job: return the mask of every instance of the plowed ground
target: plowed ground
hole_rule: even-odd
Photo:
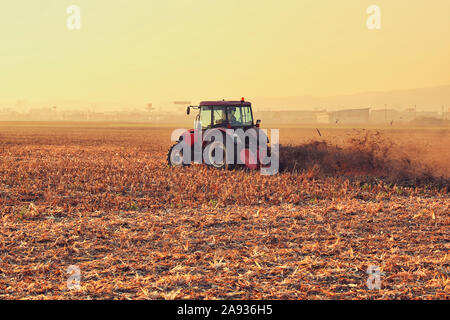
[[[166,153],[170,145],[170,129],[131,125],[31,124],[2,124],[0,130],[0,299],[217,299],[448,299],[450,290],[449,275],[449,160],[445,152],[450,144],[448,131],[380,131],[323,130],[320,137],[314,129],[281,129],[281,172],[274,177],[244,170],[220,171],[197,165],[187,168],[169,168],[166,163]],[[67,289],[67,268],[73,264],[81,271],[80,289]],[[370,290],[367,285],[369,265],[380,267],[381,289]]]

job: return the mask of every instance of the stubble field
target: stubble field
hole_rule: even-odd
[[[275,176],[265,176],[244,170],[220,171],[197,165],[187,168],[169,168],[166,161],[172,129],[124,124],[1,123],[0,129],[0,299],[356,299],[448,299],[450,290],[449,275],[449,216],[450,132],[449,128],[373,128],[369,129],[333,128],[285,128],[280,130],[281,173]],[[67,267],[77,265],[81,274],[79,290],[68,290]],[[369,290],[367,269],[372,265],[380,268],[381,289]]]

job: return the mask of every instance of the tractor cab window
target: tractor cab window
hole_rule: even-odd
[[[208,106],[202,106],[200,112],[200,120],[202,127],[202,129],[206,129],[211,128],[212,124],[212,107]]]
[[[245,126],[249,126],[253,125],[253,120],[252,115],[251,108],[247,106],[239,107],[241,106],[238,106],[234,107],[229,107],[228,110],[228,118],[230,121],[231,125],[236,127]]]
[[[214,107],[213,110],[213,126],[220,126],[224,125],[227,121],[225,109],[225,107]]]

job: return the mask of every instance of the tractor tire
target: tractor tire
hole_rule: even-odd
[[[234,167],[233,164],[228,164],[226,163],[227,155],[226,147],[223,142],[219,141],[213,141],[207,145],[208,151],[206,155],[207,159],[205,159],[205,162],[209,167],[221,170],[226,170],[226,169],[230,170]],[[223,159],[220,161],[216,161],[215,156],[215,152],[218,148],[223,150]]]
[[[176,147],[182,143],[183,142],[179,142],[175,144],[169,149],[167,156],[168,165],[174,167],[178,167],[189,166],[189,164],[187,164],[183,163],[183,151],[182,149],[178,151],[174,148]]]

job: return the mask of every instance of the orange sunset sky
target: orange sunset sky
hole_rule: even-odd
[[[0,101],[76,99],[82,101],[115,101],[119,103],[177,99],[197,100],[222,98],[294,96],[310,95],[319,96],[342,95],[367,91],[378,91],[439,86],[450,84],[450,1],[446,0],[277,0],[129,0],[16,0],[0,2],[0,82],[1,86]],[[74,4],[81,8],[81,30],[70,30],[66,27],[67,7]],[[365,24],[369,16],[366,12],[367,6],[377,4],[381,9],[381,30],[369,30]]]

